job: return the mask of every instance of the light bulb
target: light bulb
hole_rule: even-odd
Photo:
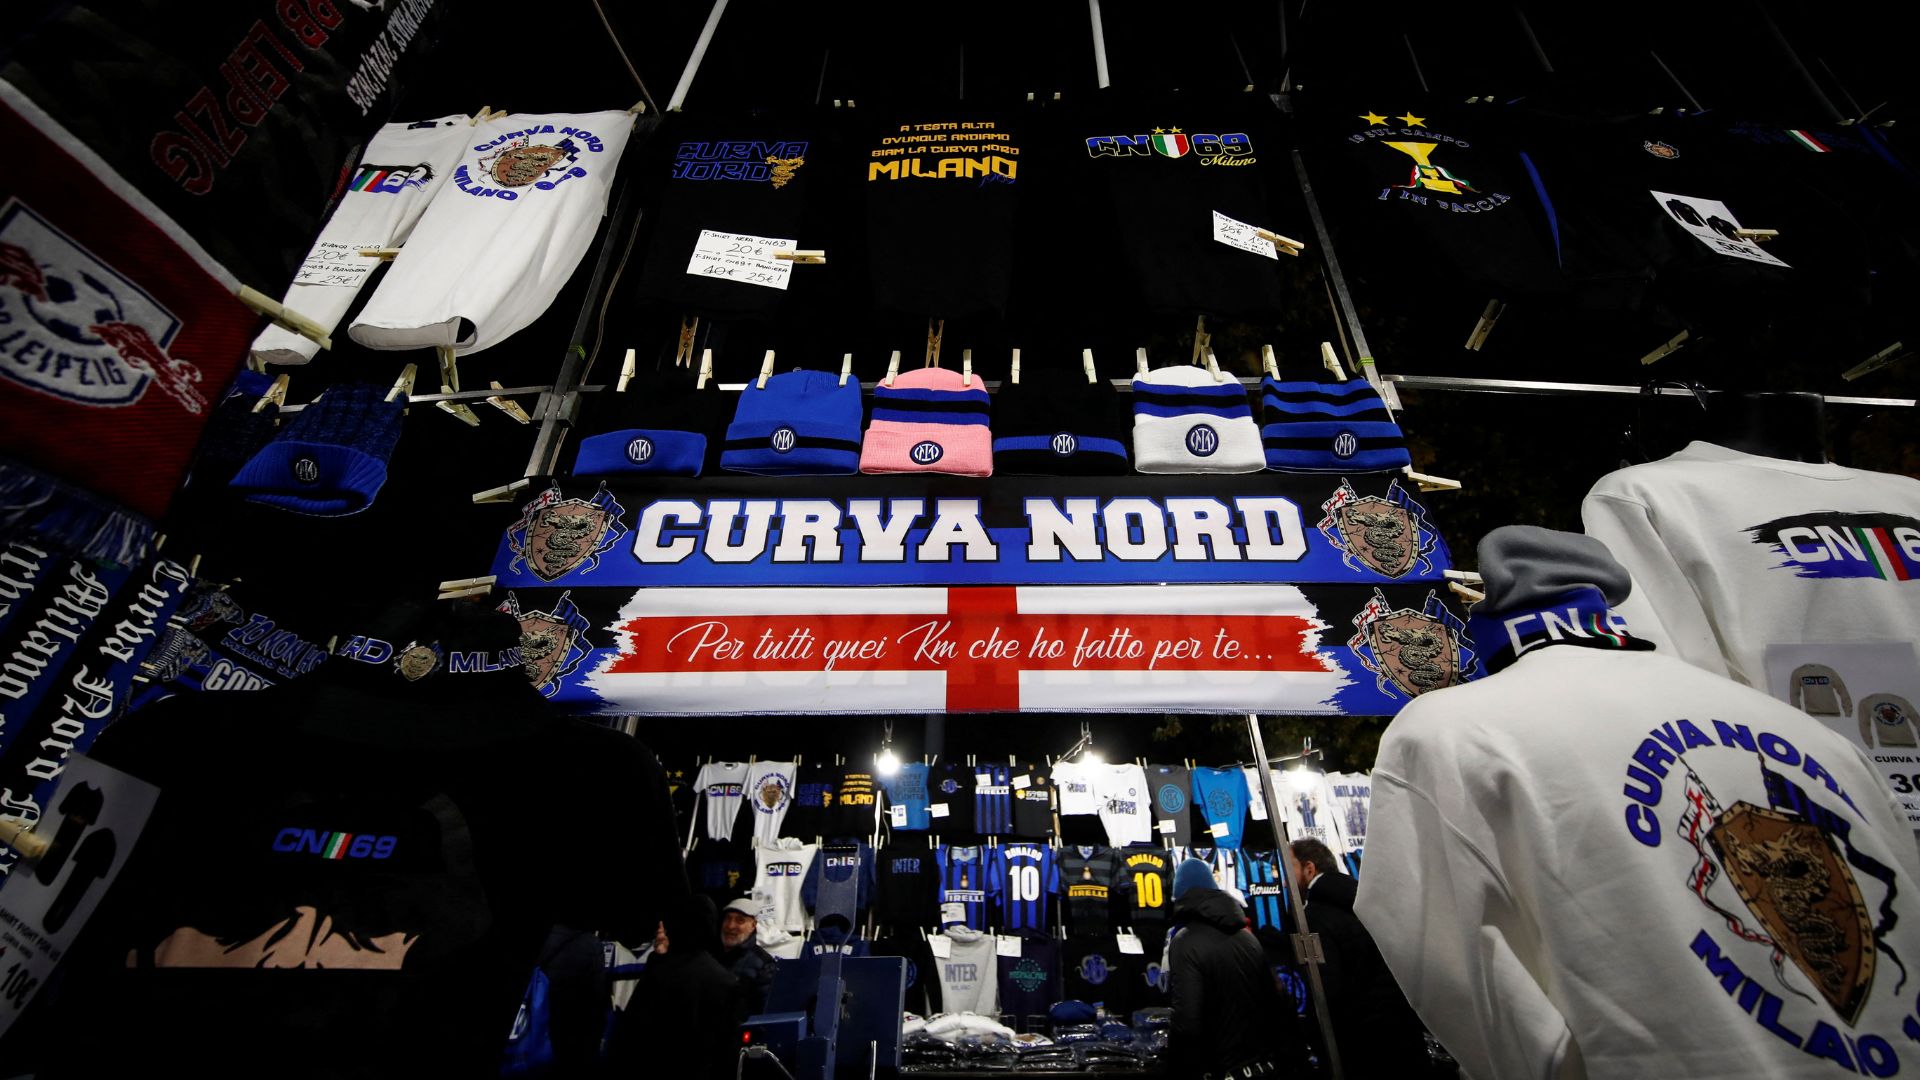
[[[901,764],[900,759],[890,746],[885,746],[876,759],[876,770],[880,776],[891,776],[897,773]]]
[[[1092,749],[1089,749],[1083,753],[1081,760],[1082,762],[1087,764],[1098,765],[1103,763],[1103,758],[1098,752]]]
[[[1286,775],[1290,786],[1297,791],[1305,792],[1315,785],[1313,774],[1306,766],[1300,765],[1286,771]]]

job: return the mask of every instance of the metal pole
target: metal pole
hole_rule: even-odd
[[[1283,870],[1296,921],[1296,950],[1306,968],[1317,1021],[1325,1041],[1330,1075],[1334,1080],[1343,1080],[1343,1069],[1319,967],[1323,961],[1318,936],[1310,931],[1306,913],[1305,895],[1298,878],[1281,814],[1276,784],[1256,714],[1247,714],[1247,723],[1254,756],[1260,776],[1269,824],[1274,834],[1276,858]]]
[[[1844,120],[1845,116],[1821,87],[1806,66],[1763,4],[1755,3],[1773,40],[1787,56],[1813,96],[1834,122]]]
[[[1382,384],[1374,369],[1370,347],[1364,335],[1355,304],[1342,272],[1319,204],[1307,172],[1301,152],[1297,149],[1292,152],[1293,163],[1303,197],[1307,207],[1324,267],[1337,301],[1355,352],[1353,365],[1378,389]]]
[[[1624,384],[1606,384],[1389,374],[1381,377],[1384,382],[1412,389],[1567,396],[1590,395],[1617,395],[1636,396],[1646,392],[1639,386]],[[1885,408],[1913,408],[1917,399],[1823,395],[1825,404]],[[1652,392],[1664,396],[1692,396],[1692,391],[1678,387],[1655,387]]]
[[[1650,50],[1649,54],[1667,75],[1697,113],[1705,110],[1693,96],[1688,89],[1678,78],[1672,70],[1657,53]]]
[[[1527,17],[1522,9],[1516,4],[1513,8],[1514,13],[1521,25],[1527,39],[1544,71],[1549,74],[1553,74],[1554,70]]]
[[[679,80],[670,98],[666,111],[679,112],[686,97],[729,0],[715,0],[712,9]]]
[[[1431,93],[1429,86],[1408,35],[1403,33],[1402,37],[1412,65],[1422,89],[1423,93]]]
[[[1100,0],[1089,0],[1090,19],[1093,44],[1097,87],[1108,88],[1110,82]]]

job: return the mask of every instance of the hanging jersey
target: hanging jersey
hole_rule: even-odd
[[[745,783],[749,769],[748,763],[714,762],[702,767],[696,778],[696,785],[705,797],[706,807],[706,835],[714,840],[731,840],[734,824],[744,797]]]
[[[795,765],[791,762],[758,762],[751,765],[746,776],[744,785],[746,801],[752,812],[754,841],[769,844],[778,838],[792,802],[795,780]]]
[[[1193,770],[1193,789],[1194,797],[1210,826],[1210,833],[1218,847],[1233,848],[1240,846],[1249,794],[1246,778],[1240,766],[1231,766],[1223,769],[1203,768]]]
[[[831,805],[827,809],[825,835],[835,837],[855,837],[870,836],[874,833],[877,819],[878,791],[874,774],[869,770],[847,766],[840,774]]]
[[[1042,844],[1016,843],[1000,848],[1000,867],[997,877],[1002,886],[1000,906],[1002,927],[1010,931],[1043,931],[1047,929],[1050,900],[1061,892],[1059,869],[1052,848]]]
[[[989,904],[998,900],[998,854],[995,848],[984,846],[945,846],[937,853],[941,887],[940,926],[962,925],[975,930],[983,930],[987,928]]]
[[[1065,920],[1071,933],[1082,935],[1105,935],[1111,931],[1115,887],[1124,879],[1121,855],[1115,849],[1103,847],[1070,846],[1060,849],[1058,863],[1063,888]]]
[[[1287,824],[1289,836],[1294,839],[1311,838],[1319,840],[1337,855],[1348,850],[1328,776],[1318,772],[1309,772],[1303,775],[1290,776],[1286,789],[1277,793],[1282,801],[1283,818]]]
[[[804,906],[810,915],[818,912],[823,875],[832,873],[831,882],[844,882],[851,872],[858,874],[855,884],[855,902],[857,914],[863,917],[873,903],[877,875],[873,849],[863,840],[857,842],[851,850],[842,844],[831,848],[823,846],[822,853],[814,858],[806,873],[801,893]],[[833,858],[855,853],[858,859],[857,871],[848,866],[843,859]]]
[[[687,875],[694,890],[712,899],[718,907],[738,897],[751,886],[752,856],[746,845],[726,840],[716,841],[708,839],[697,844],[687,860]]]
[[[904,933],[899,935],[878,938],[872,944],[872,956],[901,956],[906,962],[906,978],[905,1009],[923,1016],[930,1016],[942,1011],[938,966],[925,939],[916,933]]]
[[[894,775],[881,780],[886,794],[892,828],[913,831],[926,831],[930,826],[928,779],[929,767],[923,762],[903,763]],[[905,812],[897,818],[892,816],[896,807]]]
[[[789,838],[767,845],[753,844],[756,867],[753,895],[763,903],[755,937],[763,947],[786,946],[791,935],[804,934],[808,926],[802,893],[806,875],[818,852],[818,846]]]
[[[1150,842],[1152,819],[1144,770],[1138,764],[1096,766],[1092,775],[1094,790],[1100,804],[1099,813],[1111,844],[1116,847]]]
[[[1101,800],[1095,792],[1093,784],[1094,770],[1100,767],[1084,763],[1062,762],[1053,765],[1053,779],[1057,789],[1060,816],[1095,815],[1101,811]]]
[[[1339,823],[1346,842],[1346,854],[1350,855],[1364,847],[1367,831],[1367,822],[1371,791],[1371,775],[1355,773],[1341,773],[1328,775],[1334,816]]]
[[[1156,836],[1171,839],[1175,845],[1186,845],[1192,843],[1190,790],[1191,786],[1191,771],[1185,766],[1149,765],[1146,770],[1147,783],[1151,796]]]
[[[975,834],[974,821],[974,785],[975,769],[960,763],[950,763],[939,767],[934,776],[933,788],[929,793],[930,828],[946,835],[966,836]]]
[[[1012,771],[1012,835],[1031,840],[1048,840],[1054,836],[1053,806],[1053,790],[1049,769],[1026,766]]]
[[[925,848],[894,845],[883,849],[877,858],[878,899],[876,917],[884,924],[898,928],[929,926],[937,925],[937,899],[942,879],[935,853]]]
[[[1254,821],[1268,821],[1268,812],[1260,775],[1258,769],[1249,766],[1242,769],[1248,789],[1248,805],[1249,817]]]
[[[811,840],[818,839],[824,832],[827,813],[837,781],[837,770],[825,764],[813,763],[802,766],[797,772],[794,797],[782,825],[781,835]]]
[[[935,938],[945,938],[947,955],[943,957],[936,948],[934,957],[940,971],[939,979],[943,1007],[950,1012],[972,1012],[990,1016],[997,1012],[996,950],[993,935],[956,925]]]
[[[1259,851],[1243,848],[1236,863],[1236,884],[1243,897],[1249,915],[1257,926],[1281,928],[1284,906],[1284,877],[1272,851]]]
[[[1079,1000],[1105,1007],[1109,1015],[1124,1016],[1131,1010],[1144,965],[1142,955],[1120,953],[1113,935],[1105,934],[1096,936],[1074,936],[1067,939],[1061,950],[1062,999]]]
[[[975,767],[974,808],[976,832],[981,835],[1006,835],[1012,832],[1012,795],[1010,771],[1008,765],[984,763]]]
[[[1171,914],[1171,885],[1173,858],[1165,849],[1126,849],[1119,853],[1124,859],[1123,875],[1130,925],[1153,924],[1163,925]]]
[[[1018,938],[1019,955],[997,956],[998,1008],[1018,1032],[1046,1032],[1049,1028],[1047,1014],[1052,1005],[1061,999],[1060,949],[1057,942],[1049,938]]]

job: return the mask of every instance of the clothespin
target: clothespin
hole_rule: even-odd
[[[927,345],[926,356],[922,367],[938,367],[944,334],[944,319],[935,320],[930,318]]]
[[[1496,322],[1504,312],[1507,304],[1497,299],[1492,299],[1488,303],[1476,323],[1465,345],[1466,350],[1480,351]]]
[[[1733,230],[1733,235],[1739,238],[1750,240],[1756,243],[1763,243],[1778,237],[1780,231],[1773,229],[1740,228]]]
[[[486,398],[487,402],[497,408],[516,421],[524,425],[531,424],[531,418],[517,402],[499,395],[493,395]],[[490,381],[490,388],[498,390],[505,389],[499,381]]]
[[[0,817],[0,846],[11,848],[17,854],[22,865],[30,865],[42,857],[51,846],[51,840],[32,834],[33,824],[16,817]]]
[[[328,331],[315,321],[288,308],[271,298],[248,286],[241,285],[235,295],[243,304],[281,327],[315,342],[323,349],[330,350],[331,342]]]
[[[846,107],[850,109],[856,107],[856,103],[854,99],[848,98],[850,99],[846,99]]]
[[[1020,349],[1015,348],[1011,350],[1010,373],[1010,385],[1018,385],[1020,372]]]
[[[765,352],[758,377],[755,384],[755,389],[764,390],[774,370],[775,351],[770,349]]]
[[[436,353],[440,369],[442,393],[456,393],[460,391],[458,371],[454,348],[450,346],[436,346]],[[479,417],[466,404],[447,401],[440,401],[435,403],[438,408],[474,427],[480,426]]]
[[[471,498],[472,503],[478,505],[512,502],[515,494],[529,487],[532,481],[523,478],[507,484],[475,493]]]
[[[1320,344],[1323,367],[1341,381],[1347,381],[1347,375],[1341,363],[1330,342],[1324,341]]]
[[[696,390],[702,390],[711,379],[713,374],[712,355],[712,349],[703,349],[701,363],[696,382]]]
[[[963,386],[972,383],[971,348],[963,349],[963,366],[962,370],[963,380]]]
[[[637,116],[646,114],[647,106],[645,99],[638,101],[627,110],[629,114]]]
[[[1876,353],[1860,364],[1849,369],[1841,375],[1843,380],[1853,381],[1865,376],[1906,358],[1904,343],[1895,342],[1886,348]]]
[[[456,600],[488,596],[497,580],[495,576],[489,575],[481,577],[446,581],[439,584],[438,600]]]
[[[778,261],[788,261],[798,265],[823,265],[827,263],[825,251],[821,250],[796,250],[792,251],[776,251],[772,257]]]
[[[1034,92],[1027,92],[1025,100],[1029,103],[1033,103],[1037,97]]]
[[[1205,318],[1202,314],[1197,319],[1190,363],[1196,365],[1200,364],[1205,350],[1210,343],[1210,336],[1205,330]]]
[[[1270,344],[1262,344],[1263,367],[1266,375],[1277,382],[1280,378],[1279,371],[1273,348]]]
[[[1690,331],[1683,330],[1639,359],[1642,365],[1651,365],[1680,348],[1690,337]]]
[[[1058,101],[1062,100],[1062,93],[1059,91],[1055,91],[1052,96],[1052,101]]]
[[[1451,479],[1427,474],[1415,471],[1409,466],[1402,470],[1405,475],[1415,481],[1420,490],[1425,491],[1459,490],[1463,487],[1459,481]]]
[[[470,119],[469,126],[475,126],[483,120],[488,118],[490,107],[484,104]]]
[[[417,364],[409,363],[404,367],[384,400],[390,402],[398,400],[403,401],[410,399],[417,377]],[[405,409],[403,405],[403,414]]]
[[[1099,380],[1092,350],[1087,348],[1082,350],[1083,370],[1089,383],[1095,383]]]
[[[676,367],[690,364],[692,358],[696,333],[699,323],[698,316],[683,316],[679,333],[679,338],[674,361]]]
[[[1273,243],[1277,253],[1292,256],[1299,256],[1305,248],[1304,243],[1274,232],[1256,227],[1254,231],[1259,236]]]
[[[400,248],[372,248],[368,249],[361,249],[356,253],[360,256],[366,258],[374,258],[384,262],[393,260],[400,252]]]
[[[624,354],[621,372],[616,381],[615,392],[625,392],[629,384],[637,373],[637,350],[629,347]]]
[[[1146,349],[1141,347],[1136,349],[1136,366],[1138,374],[1144,376],[1149,372],[1149,363]]]
[[[281,374],[275,377],[267,391],[259,397],[251,409],[252,414],[263,412],[269,404],[279,407],[285,405],[288,388],[290,384],[290,375]]]
[[[852,373],[853,355],[850,351],[849,353],[844,354],[838,385],[845,386]]]
[[[1485,594],[1469,587],[1460,582],[1449,580],[1447,584],[1447,588],[1469,604],[1477,603],[1485,599]]]
[[[1478,572],[1453,569],[1443,570],[1443,579],[1456,581],[1469,585],[1477,585],[1484,584],[1484,578]]]
[[[1205,366],[1217,382],[1223,381],[1225,376],[1217,364],[1217,359],[1213,351],[1210,347],[1205,350]]]

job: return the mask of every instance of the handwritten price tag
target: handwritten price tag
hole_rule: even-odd
[[[995,938],[996,956],[1012,958],[1020,958],[1022,954],[1022,942],[1019,937],[1010,935],[1000,935]]]
[[[686,273],[691,275],[783,290],[788,289],[793,263],[774,259],[775,252],[796,250],[797,241],[728,233],[702,229]]]
[[[1273,242],[1257,235],[1255,226],[1233,219],[1217,211],[1212,211],[1213,239],[1239,249],[1278,260],[1277,250]]]
[[[294,284],[305,285],[359,288],[380,263],[379,259],[359,256],[358,252],[364,246],[330,241],[319,241],[310,251],[297,274]]]

